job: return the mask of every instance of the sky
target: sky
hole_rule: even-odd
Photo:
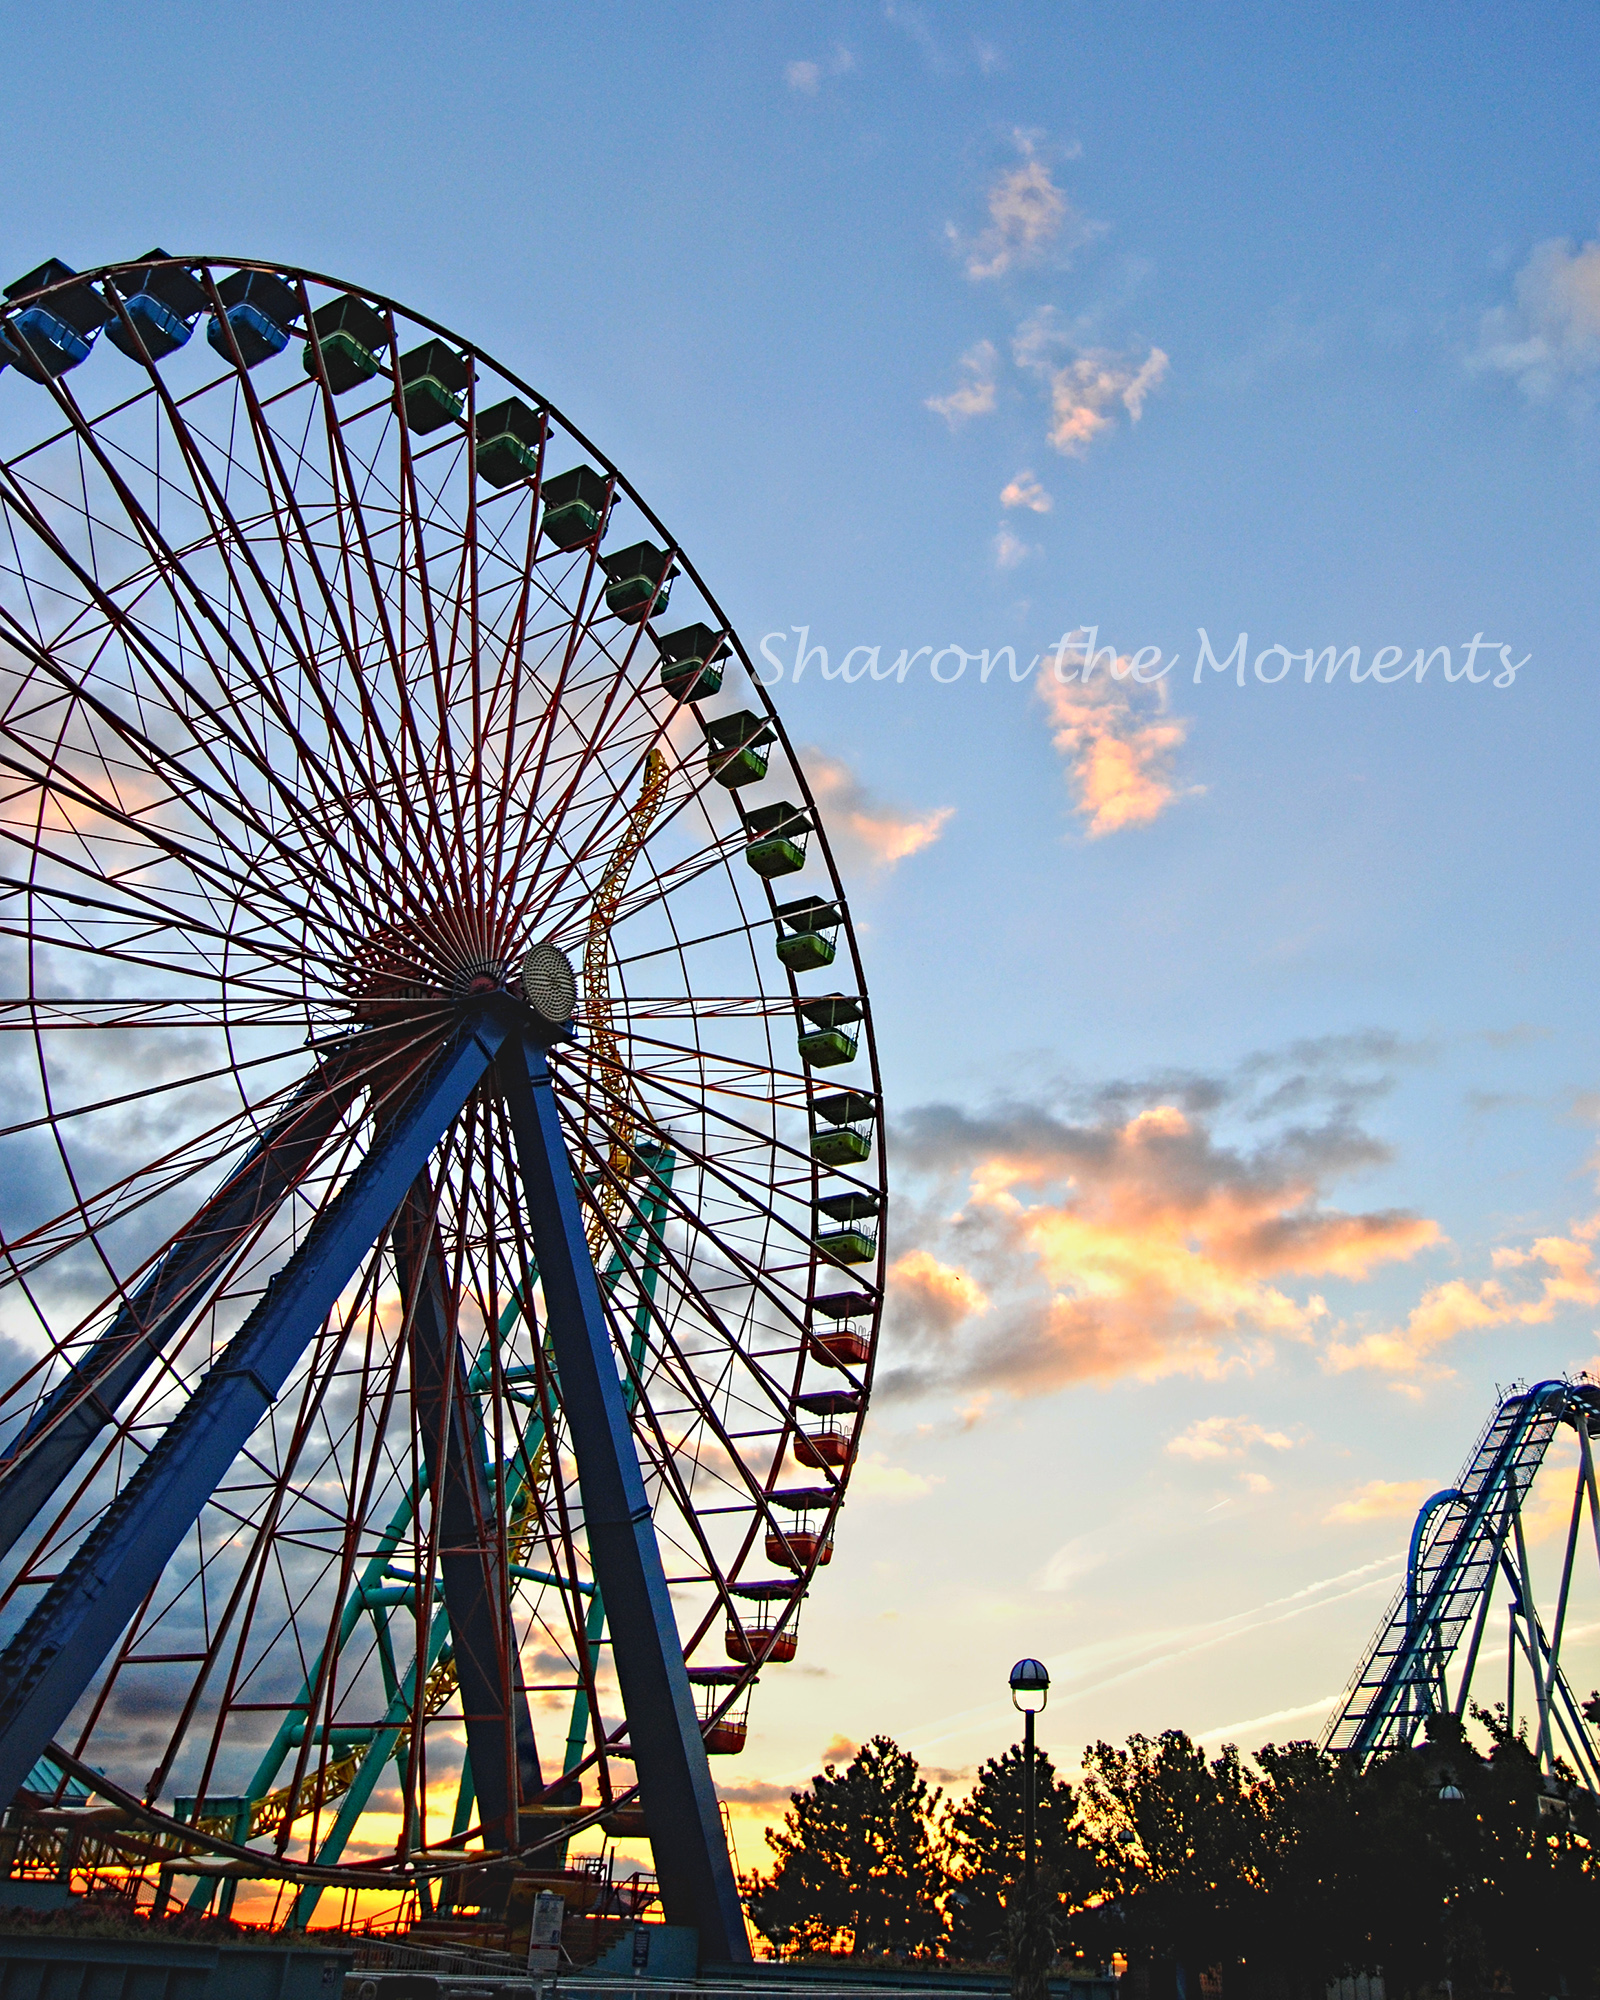
[[[81,269],[150,248],[277,258],[373,287],[469,335],[547,395],[624,467],[691,555],[759,660],[839,844],[863,937],[883,1069],[895,1198],[891,1305],[866,1449],[793,1666],[764,1676],[744,1757],[718,1763],[745,1866],[794,1783],[883,1730],[957,1789],[1012,1737],[1006,1669],[1033,1653],[1055,1676],[1041,1741],[1069,1769],[1085,1742],[1173,1726],[1250,1745],[1318,1731],[1395,1586],[1418,1501],[1452,1480],[1502,1386],[1600,1359],[1592,786],[1600,492],[1600,17],[1592,6],[1337,7],[821,4],[363,6],[12,8],[5,41],[6,259],[17,274],[53,254]],[[1600,1579],[1585,1578],[1568,1647],[1573,1684],[1600,1681]],[[1560,1541],[1566,1456],[1546,1476],[1540,1563]]]

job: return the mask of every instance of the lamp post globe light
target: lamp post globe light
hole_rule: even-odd
[[[1034,1904],[1036,1786],[1034,1716],[1046,1706],[1050,1681],[1048,1671],[1038,1659],[1026,1658],[1017,1662],[1010,1671],[1009,1681],[1013,1704],[1024,1716],[1024,1911],[1030,1919]]]

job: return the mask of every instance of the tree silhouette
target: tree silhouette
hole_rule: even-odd
[[[940,1904],[945,1878],[933,1840],[933,1822],[942,1794],[928,1789],[914,1758],[881,1734],[862,1747],[842,1775],[830,1764],[804,1792],[794,1794],[782,1829],[766,1832],[778,1864],[767,1878],[754,1871],[744,1884],[746,1905],[757,1928],[780,1949],[833,1950],[848,1932],[854,1953],[898,1957],[931,1954],[942,1945],[945,1926]]]
[[[957,1956],[987,1961],[1007,1955],[1010,1921],[1019,1904],[1023,1869],[1024,1751],[1015,1743],[999,1758],[985,1762],[967,1799],[946,1805],[941,1828],[952,1887],[949,1905],[953,1949]],[[1036,1847],[1040,1898],[1054,1934],[1062,1935],[1065,1914],[1088,1884],[1086,1858],[1072,1829],[1076,1803],[1071,1785],[1058,1778],[1050,1757],[1035,1747]]]

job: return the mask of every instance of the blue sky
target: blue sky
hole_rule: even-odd
[[[1005,1667],[1036,1652],[1059,1672],[1044,1738],[1059,1752],[1136,1727],[1247,1725],[1245,1740],[1315,1731],[1382,1608],[1417,1498],[1451,1479],[1499,1384],[1594,1358],[1596,1038],[1592,810],[1600,438],[1600,180],[1592,127],[1600,27],[1594,8],[919,6],[125,8],[14,9],[6,41],[7,276],[54,254],[81,268],[150,247],[283,258],[385,291],[482,342],[606,447],[680,536],[746,638],[786,664],[774,695],[815,773],[856,885],[895,1133],[900,1277],[866,1474],[806,1619],[797,1667],[766,1676],[733,1788],[758,1812],[832,1740],[888,1729],[955,1774],[1006,1741]],[[1396,648],[1405,679],[1306,683],[1306,649]],[[791,676],[799,627],[835,670],[849,649],[878,647],[881,680]],[[1086,687],[1061,634],[1090,625],[1118,659]],[[1195,667],[1202,629],[1221,658],[1247,633],[1245,680]],[[1119,669],[1143,647],[1176,664],[1146,686]]]

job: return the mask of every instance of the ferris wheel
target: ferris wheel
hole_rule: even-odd
[[[468,1858],[554,1868],[587,1827],[649,1835],[669,1920],[697,1925],[708,1957],[746,1952],[707,1756],[743,1749],[752,1688],[796,1655],[803,1599],[828,1560],[866,1408],[883,1284],[881,1098],[866,992],[844,893],[804,773],[739,641],[685,553],[617,468],[535,392],[468,342],[388,300],[297,269],[157,253],[82,275],[52,262],[6,289],[0,346],[0,1381],[0,1796],[24,1842],[49,1842],[90,1782],[111,1804],[73,1850],[225,1911],[240,1873],[277,1883],[280,1919],[304,1924],[327,1884],[409,1885],[425,1912],[460,1898]]]

